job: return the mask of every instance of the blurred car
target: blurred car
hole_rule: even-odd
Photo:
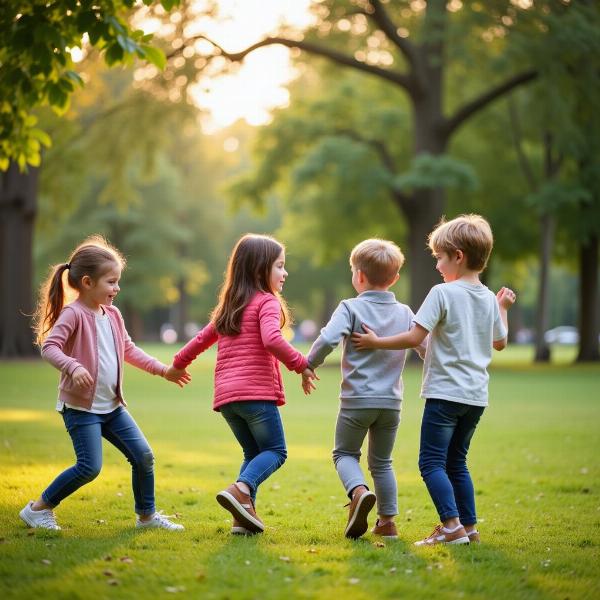
[[[559,326],[545,332],[544,337],[545,342],[549,344],[558,344],[573,345],[579,343],[579,334],[577,328],[572,326]]]

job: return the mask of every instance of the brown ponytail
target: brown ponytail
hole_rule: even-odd
[[[45,338],[56,322],[66,302],[66,293],[63,281],[65,271],[67,271],[67,282],[69,287],[76,292],[81,290],[81,281],[84,276],[88,276],[95,282],[114,265],[123,270],[127,261],[120,252],[100,235],[93,235],[86,239],[73,251],[68,262],[52,266],[49,275],[40,287],[38,303],[34,315],[33,324],[36,344],[41,346]]]

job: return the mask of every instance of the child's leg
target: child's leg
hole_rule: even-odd
[[[452,485],[446,471],[446,467],[448,448],[456,427],[458,418],[465,405],[438,399],[427,399],[422,420],[419,459],[419,466],[420,472],[438,512],[441,521],[448,527],[453,527],[459,524],[459,514]]]
[[[101,469],[102,460],[101,416],[95,414],[73,409],[65,408],[63,418],[67,430],[71,437],[77,460],[76,464],[61,473],[48,487],[41,495],[43,506],[38,502],[34,503],[33,510],[40,510],[44,508],[54,508],[63,500],[82,486],[96,478]]]
[[[368,465],[373,478],[377,499],[380,524],[391,521],[398,512],[397,497],[397,482],[392,466],[392,453],[400,420],[400,410],[381,409],[378,417],[369,429]]]
[[[226,420],[244,452],[245,459],[237,481],[247,484],[254,502],[258,486],[276,470],[282,466],[287,457],[287,452],[283,427],[278,409],[274,402],[264,401],[246,401],[230,403],[221,407],[221,413]]]
[[[461,523],[465,526],[467,531],[474,529],[477,521],[476,515],[474,490],[470,474],[467,467],[467,455],[470,443],[478,422],[484,410],[484,407],[469,406],[466,412],[459,419],[448,449],[446,469],[449,478],[452,485]]]
[[[102,430],[102,435],[126,456],[132,467],[132,486],[135,503],[135,511],[142,519],[151,517],[155,512],[154,475],[154,456],[150,447],[142,432],[133,418],[124,407],[120,407],[108,415],[101,415],[105,418]]]
[[[368,487],[359,463],[361,455],[361,447],[370,426],[378,411],[370,409],[354,409],[340,408],[337,419],[335,435],[335,446],[333,452],[333,461],[341,481],[349,498],[352,498],[352,491],[359,486]]]

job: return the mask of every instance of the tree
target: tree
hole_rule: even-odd
[[[532,68],[509,69],[513,72],[466,100],[448,112],[444,92],[444,78],[453,71],[448,67],[457,62],[469,69],[464,53],[469,37],[477,39],[477,55],[469,57],[473,63],[484,54],[489,60],[489,72],[493,64],[503,71],[500,65],[507,62],[508,53],[497,52],[503,45],[491,43],[495,37],[510,37],[525,32],[542,36],[536,20],[538,12],[519,9],[509,1],[466,4],[436,0],[425,2],[397,2],[393,4],[376,0],[348,2],[332,1],[315,3],[316,25],[304,34],[268,36],[240,52],[229,52],[211,40],[216,55],[237,63],[255,50],[269,45],[278,44],[326,59],[337,66],[347,67],[378,78],[404,93],[408,99],[412,112],[412,126],[413,178],[396,180],[393,186],[394,203],[408,221],[408,247],[411,269],[411,304],[419,305],[431,285],[437,281],[434,270],[430,268],[430,258],[424,249],[426,236],[445,210],[445,192],[439,184],[419,182],[419,175],[425,170],[435,170],[457,131],[476,114],[495,100],[536,78],[538,73]],[[384,150],[389,139],[376,140]],[[556,2],[546,2],[544,8],[556,8]],[[185,47],[198,39],[208,39],[201,35],[189,40]]]
[[[62,115],[67,110],[71,94],[82,79],[75,70],[71,55],[74,47],[81,48],[84,35],[89,41],[89,45],[101,51],[108,65],[131,64],[135,57],[147,60],[159,66],[165,65],[164,53],[148,44],[150,37],[139,30],[132,30],[124,19],[125,13],[134,6],[134,0],[67,0],[61,1],[31,0],[27,2],[0,2],[0,172],[0,211],[0,286],[3,291],[0,300],[0,356],[18,356],[35,354],[27,315],[32,312],[31,284],[32,278],[32,246],[33,230],[37,209],[37,168],[40,164],[42,147],[50,146],[51,138],[38,125],[36,109],[47,104]],[[161,4],[167,9],[177,4],[179,0],[162,0]]]

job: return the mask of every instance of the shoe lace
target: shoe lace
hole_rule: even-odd
[[[45,527],[52,526],[52,527],[56,527],[57,525],[56,518],[54,514],[51,510],[46,510],[43,514],[41,519],[40,520],[41,525]]]
[[[430,539],[433,538],[442,533],[442,525],[437,525],[432,532],[426,539]]]
[[[159,511],[155,512],[155,514],[154,518],[164,524],[170,525],[174,524],[170,521],[170,519],[174,519],[178,517],[175,515],[165,515],[162,510]]]

